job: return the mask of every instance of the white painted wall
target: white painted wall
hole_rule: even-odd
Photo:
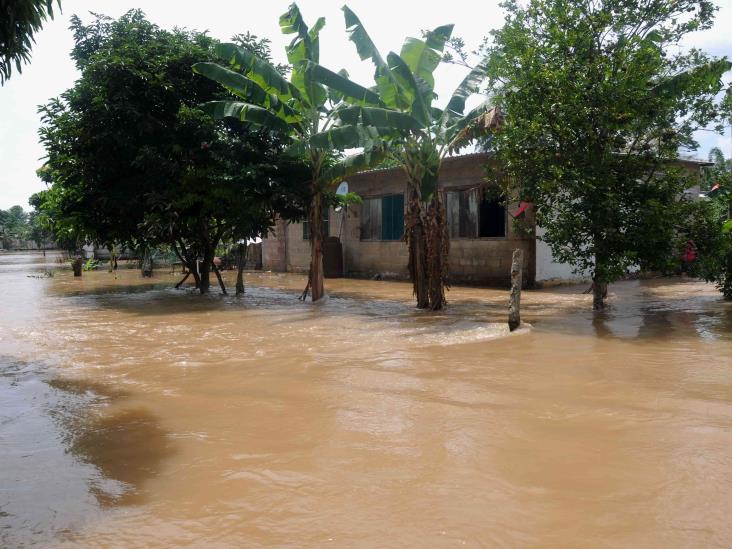
[[[555,261],[550,249],[546,243],[537,238],[536,247],[536,282],[547,282],[551,281],[562,282],[578,282],[591,279],[590,273],[582,273],[578,274],[574,273],[571,265]],[[546,231],[542,228],[537,226],[537,236],[541,237]]]

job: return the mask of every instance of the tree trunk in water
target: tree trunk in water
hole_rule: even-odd
[[[116,254],[113,248],[110,252],[110,258],[109,262],[108,271],[109,272],[111,273],[117,269],[117,265]]]
[[[191,272],[189,270],[184,276],[184,277],[176,284],[175,289],[181,288],[179,287],[191,276]]]
[[[81,257],[76,257],[78,258],[75,258],[72,264],[73,274],[74,277],[81,277],[82,275],[82,261]]]
[[[593,310],[597,311],[601,311],[605,309],[605,300],[607,296],[607,282],[599,280],[596,276],[593,279]]]
[[[421,209],[421,204],[418,191],[410,184],[408,188],[408,197],[406,227],[406,239],[409,253],[408,266],[410,276],[413,286],[413,291],[417,301],[417,307],[423,309],[429,307],[429,298],[427,268],[427,253],[426,240]]]
[[[511,271],[511,294],[510,298],[508,324],[511,332],[519,327],[521,323],[520,318],[520,302],[522,281],[523,254],[521,249],[516,249],[513,253]]]
[[[319,191],[314,193],[312,201],[310,212],[311,263],[310,270],[310,285],[312,294],[312,301],[316,302],[325,296],[324,286],[323,259],[322,208],[322,197]]]
[[[143,255],[142,263],[141,267],[142,277],[152,277],[153,273],[153,263],[152,256],[148,248],[145,248]]]
[[[247,244],[243,243],[238,245],[238,258],[237,271],[236,288],[235,295],[239,296],[244,293],[245,289],[244,285],[243,272],[246,263],[247,249]]]
[[[201,294],[207,294],[209,290],[210,286],[210,268],[212,264],[213,258],[212,254],[205,253],[204,256],[203,261],[199,263],[199,278],[200,276],[199,285],[199,290]]]
[[[447,233],[446,212],[440,192],[435,193],[429,205],[426,218],[427,224],[426,237],[429,296],[429,307],[433,310],[441,310],[446,302],[445,294],[448,266],[449,238]]]
[[[228,295],[223,279],[218,268],[214,262],[212,261],[211,265],[212,269],[215,274],[222,292],[224,295]]]

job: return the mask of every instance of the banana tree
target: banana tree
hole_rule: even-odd
[[[444,48],[452,33],[453,25],[440,26],[425,35],[424,39],[406,38],[399,54],[391,51],[384,60],[356,14],[344,5],[345,22],[348,35],[362,60],[370,59],[375,66],[374,89],[382,105],[357,104],[340,106],[335,112],[340,125],[324,135],[314,136],[313,141],[325,140],[339,130],[353,132],[357,128],[372,128],[381,139],[388,141],[387,154],[403,168],[407,181],[407,208],[405,220],[405,239],[409,249],[409,270],[418,307],[438,310],[444,306],[448,269],[449,236],[447,231],[446,212],[443,195],[439,190],[438,179],[442,160],[466,134],[466,130],[474,131],[480,120],[492,120],[492,110],[487,101],[466,113],[466,100],[477,92],[486,75],[485,61],[481,61],[461,82],[443,109],[435,107],[434,72],[441,60]]]
[[[201,107],[215,118],[231,117],[289,136],[292,142],[288,153],[300,155],[310,167],[310,202],[309,207],[311,259],[308,285],[314,302],[324,297],[322,223],[325,192],[348,175],[369,167],[381,157],[376,129],[362,126],[347,128],[341,127],[326,139],[322,138],[323,133],[333,129],[338,121],[336,114],[343,107],[384,107],[378,94],[351,81],[345,71],[333,72],[319,64],[319,35],[326,22],[321,16],[310,29],[295,3],[279,19],[282,34],[295,35],[286,50],[291,70],[288,78],[274,66],[246,49],[230,43],[220,44],[216,51],[226,64],[198,63],[193,66],[194,71],[221,84],[236,99],[208,102]],[[345,157],[337,151],[359,148],[364,152]]]

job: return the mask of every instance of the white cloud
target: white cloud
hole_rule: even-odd
[[[45,187],[34,175],[44,153],[36,138],[39,122],[36,107],[70,87],[78,75],[68,56],[73,44],[69,29],[69,16],[77,14],[87,21],[89,11],[100,12],[116,17],[135,7],[141,7],[152,21],[165,28],[176,26],[208,31],[217,38],[228,39],[234,34],[247,31],[272,40],[273,52],[278,60],[284,61],[283,47],[288,39],[279,33],[278,16],[286,10],[290,0],[273,0],[257,4],[238,0],[211,0],[204,2],[149,0],[135,4],[127,0],[62,0],[64,14],[48,24],[38,36],[31,64],[25,67],[22,74],[15,74],[0,90],[0,150],[2,154],[2,169],[0,173],[0,209],[17,204],[26,205],[29,195]],[[470,0],[455,0],[447,4],[433,0],[390,2],[386,11],[383,4],[369,0],[348,0],[348,4],[361,18],[380,50],[399,49],[405,36],[419,35],[419,30],[455,22],[455,34],[464,37],[469,46],[475,46],[492,29],[502,24],[503,18],[497,2],[477,2]],[[308,23],[323,15],[328,19],[321,40],[321,60],[325,66],[336,69],[347,67],[354,80],[368,85],[374,72],[369,62],[360,62],[353,45],[346,38],[341,7],[345,0],[301,0],[299,4]],[[732,52],[729,30],[732,16],[732,0],[725,0],[715,29],[694,36],[692,42],[716,54]],[[464,76],[465,69],[453,65],[439,68],[437,93],[444,99]]]

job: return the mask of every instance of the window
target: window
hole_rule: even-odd
[[[480,202],[479,219],[479,237],[506,237],[506,215],[505,208],[498,199],[484,200]]]
[[[361,240],[378,240],[393,241],[402,239],[404,231],[404,194],[398,194],[375,198],[365,199],[362,204],[361,211]]]
[[[474,189],[472,190],[450,191],[446,193],[446,203],[448,231],[451,238],[465,238],[506,237],[506,225],[505,208],[501,205],[500,200],[487,197],[481,200],[478,191]]]
[[[382,221],[381,240],[400,240],[404,232],[404,194],[386,196],[381,199],[382,203],[381,207],[382,213]]]
[[[327,238],[329,235],[329,208],[324,208],[323,212],[322,225],[322,229],[323,238]],[[305,219],[302,224],[303,232],[303,240],[310,240],[310,223],[309,219]]]

